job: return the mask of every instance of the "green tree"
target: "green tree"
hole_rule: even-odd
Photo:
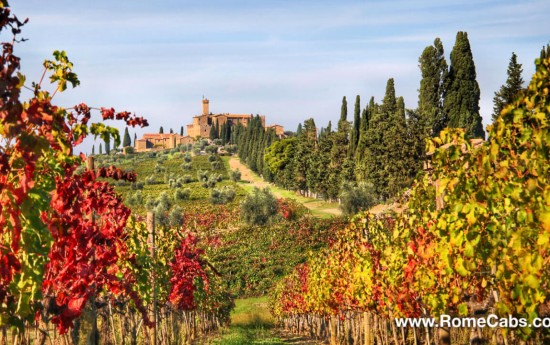
[[[170,128],[170,134],[173,134],[174,132],[172,128]]]
[[[245,197],[245,198],[241,204],[241,214],[246,223],[253,225],[266,225],[270,220],[278,211],[278,201],[268,188],[262,189],[254,188],[253,192]]]
[[[159,134],[163,134],[164,132],[162,125],[159,130]]]
[[[384,113],[388,114],[392,114],[396,113],[397,109],[397,102],[394,83],[394,79],[390,78],[387,82],[385,95],[381,107],[381,112]]]
[[[364,182],[357,183],[346,182],[343,186],[339,195],[340,201],[340,208],[345,215],[354,215],[360,211],[367,210],[376,204],[377,200],[374,188],[372,184]]]
[[[348,153],[349,157],[353,157],[356,153],[357,146],[359,141],[360,134],[361,118],[361,114],[360,97],[358,94],[356,98],[354,110],[354,119],[351,130],[350,139],[350,149]]]
[[[180,136],[183,136],[184,134],[184,128],[185,127],[181,126],[180,131]]]
[[[281,185],[285,188],[291,188],[293,181],[292,177],[294,157],[298,139],[295,137],[290,137],[275,142],[267,148],[264,157],[265,163],[273,175],[276,183]]]
[[[109,154],[111,150],[110,145],[110,139],[111,138],[107,137],[104,139],[105,145],[105,153],[108,154]]]
[[[136,146],[137,139],[137,135],[135,132],[134,137],[134,146]]]
[[[339,122],[343,121],[347,121],[347,117],[348,113],[346,96],[344,96],[342,100],[341,110],[341,114],[340,117]]]
[[[448,72],[448,66],[444,56],[444,51],[442,43],[440,39],[436,38],[433,45],[425,48],[419,59],[419,64],[422,78],[420,84],[418,106],[419,123],[429,135],[437,135],[441,130],[447,126],[447,121],[444,117],[443,108],[443,99],[445,92],[445,82]]]
[[[307,175],[309,168],[309,160],[316,147],[317,139],[317,129],[314,120],[311,118],[304,122],[303,130],[297,138],[296,154],[294,156],[293,169],[294,189],[303,191],[308,189],[308,184]]]
[[[448,120],[448,126],[455,128],[465,128],[467,136],[475,138],[484,138],[485,134],[482,123],[482,119],[479,113],[480,90],[476,78],[476,71],[468,37],[466,32],[457,32],[456,41],[450,56],[450,68],[446,83],[446,88],[443,109],[445,116]]]
[[[102,149],[102,144],[100,143],[99,149],[99,153],[100,155],[103,154]]]
[[[513,101],[515,97],[523,88],[524,81],[522,77],[522,71],[523,73],[522,65],[517,62],[517,57],[515,53],[512,53],[508,67],[507,72],[507,77],[506,84],[502,85],[499,91],[495,93],[493,100],[494,104],[492,117],[493,123],[499,115],[500,116],[502,110],[505,106]]]
[[[297,128],[296,135],[297,136],[301,135],[302,131],[302,125],[303,124],[299,123]]]
[[[122,142],[123,147],[127,147],[131,146],[131,139],[128,130],[127,126],[125,129],[123,140],[123,144]]]
[[[90,154],[95,155],[95,145],[93,145],[92,148],[92,153]]]

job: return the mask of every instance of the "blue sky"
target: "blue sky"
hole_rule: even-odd
[[[266,114],[268,123],[279,123],[292,131],[308,117],[313,117],[319,127],[338,120],[342,96],[347,96],[350,110],[357,94],[361,96],[363,107],[372,95],[379,102],[383,96],[387,79],[394,77],[397,95],[404,96],[407,108],[416,108],[420,78],[418,59],[423,49],[437,37],[442,39],[448,60],[457,31],[468,31],[481,91],[480,107],[485,126],[489,123],[494,92],[505,82],[507,65],[513,51],[524,68],[524,79],[528,81],[534,70],[533,63],[543,45],[550,43],[550,27],[547,23],[550,0],[503,1],[483,0],[421,1],[282,0],[136,1],[67,1],[11,0],[12,10],[20,18],[29,18],[22,35],[30,40],[15,49],[22,59],[22,72],[31,80],[39,80],[43,59],[50,58],[53,50],[65,50],[74,64],[82,86],[55,97],[58,104],[69,106],[82,102],[95,106],[110,106],[138,113],[149,119],[151,127],[135,132],[157,132],[160,126],[179,132],[180,126],[190,123],[192,116],[199,113],[202,96],[211,99],[211,112]],[[90,152],[91,143],[87,141],[79,150]]]

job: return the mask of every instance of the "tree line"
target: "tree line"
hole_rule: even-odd
[[[425,160],[425,139],[439,135],[440,131],[447,127],[465,129],[466,137],[486,139],[479,110],[480,90],[476,78],[476,71],[467,32],[458,32],[450,58],[450,65],[446,61],[442,41],[437,37],[432,45],[426,47],[419,58],[421,74],[417,109],[406,109],[404,98],[396,95],[394,79],[390,78],[387,82],[384,98],[379,104],[372,96],[366,104],[362,104],[360,95],[356,96],[353,111],[353,118],[348,121],[348,99],[343,97],[340,116],[335,129],[330,121],[327,127],[318,129],[313,118],[308,119],[298,126],[297,131],[281,140],[266,133],[262,126],[251,122],[248,127],[243,127],[235,136],[240,158],[253,170],[262,175],[267,180],[287,189],[300,191],[307,196],[319,196],[326,200],[335,200],[347,194],[361,191],[374,201],[384,201],[395,196],[409,186],[420,171]],[[521,63],[517,63],[517,56],[513,53],[508,70],[508,80],[495,95],[493,119],[523,86]]]

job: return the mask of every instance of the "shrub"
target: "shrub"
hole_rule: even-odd
[[[215,188],[211,190],[210,198],[210,202],[213,204],[225,204],[230,202],[234,200],[236,194],[234,189],[228,186],[219,189],[215,189]]]
[[[132,182],[130,186],[132,190],[142,190],[144,187],[144,183],[142,182]]]
[[[255,188],[252,194],[247,195],[241,204],[241,214],[245,222],[251,225],[266,225],[270,220],[278,211],[278,204],[277,200],[268,188],[263,189]]]
[[[208,153],[213,154],[217,153],[218,149],[219,148],[215,145],[210,145],[206,147],[205,150]]]
[[[213,145],[221,146],[223,143],[221,139],[214,139],[213,143],[215,144]]]
[[[361,182],[358,184],[348,182],[343,185],[339,194],[340,202],[340,208],[345,215],[352,215],[357,213],[362,210],[366,210],[375,205],[377,201],[374,187],[371,183]]]
[[[179,201],[188,200],[189,200],[191,191],[190,190],[189,188],[184,188],[186,189],[177,189],[174,196],[175,200]]]
[[[157,201],[157,207],[160,206],[166,211],[170,208],[172,203],[167,193],[166,192],[162,192],[158,198]]]
[[[227,153],[233,154],[237,152],[237,147],[236,145],[232,145],[226,144],[224,148]]]
[[[241,179],[241,173],[238,169],[236,170],[232,170],[229,172],[229,176],[231,180],[231,181],[235,182],[239,182]]]
[[[169,224],[172,227],[177,227],[182,225],[184,216],[183,209],[179,206],[175,206],[171,211],[168,218]]]
[[[150,175],[152,176],[147,177],[145,181],[145,184],[150,185],[156,184],[156,180],[154,175]]]
[[[187,171],[193,170],[192,169],[192,163],[183,163],[181,166],[182,170]]]
[[[201,152],[200,148],[196,147],[193,149],[193,153],[196,155],[200,155],[201,153]]]
[[[153,211],[157,204],[157,202],[156,200],[149,197],[148,197],[145,204],[147,211]]]
[[[139,190],[129,197],[128,202],[131,205],[142,205],[143,203],[143,196],[141,190]]]
[[[186,163],[190,163],[192,160],[191,154],[187,153],[186,153],[183,158]]]
[[[184,185],[185,184],[186,184],[191,182],[192,180],[192,179],[191,175],[185,175],[181,178]]]
[[[217,161],[217,157],[214,155],[210,155],[209,157],[208,155],[208,160],[209,162],[213,162]]]
[[[222,181],[223,178],[221,174],[217,174],[213,173],[205,180],[203,180],[203,187],[208,188],[213,188],[217,183]]]
[[[154,172],[157,173],[164,172],[166,169],[159,164],[158,163],[155,165]]]
[[[220,161],[213,161],[212,163],[211,161],[211,166],[212,170],[221,170],[221,168],[222,166]]]
[[[206,182],[208,179],[208,173],[207,171],[199,170],[197,172],[197,180],[200,182]]]

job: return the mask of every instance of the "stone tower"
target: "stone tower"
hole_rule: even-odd
[[[202,115],[208,115],[209,113],[209,100],[203,98],[202,103]]]

